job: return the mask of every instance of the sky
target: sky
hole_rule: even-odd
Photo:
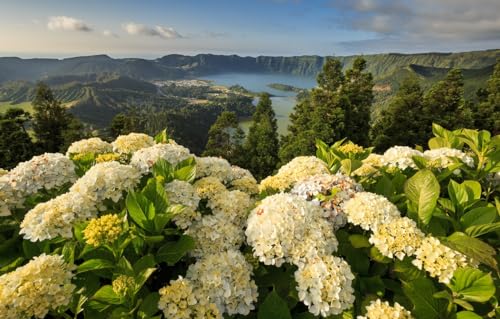
[[[84,55],[105,54],[115,57],[155,58],[174,53],[194,55],[199,53],[234,54],[245,56],[272,55],[344,55],[395,52],[407,53],[428,52],[454,52],[500,48],[500,0],[275,0],[111,0],[0,0],[0,56],[41,57],[54,57],[58,58]]]

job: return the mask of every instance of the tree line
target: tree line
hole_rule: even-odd
[[[373,77],[366,69],[366,61],[360,57],[353,62],[352,67],[344,72],[340,61],[334,58],[328,58],[317,78],[317,87],[300,96],[291,116],[287,134],[278,138],[276,119],[269,96],[265,93],[261,95],[246,139],[238,125],[238,121],[234,113],[228,112],[221,114],[209,132],[209,139],[205,149],[204,155],[225,157],[233,164],[249,169],[259,179],[271,174],[280,166],[298,156],[315,154],[315,140],[320,139],[329,145],[343,138],[362,146],[374,146],[376,151],[381,152],[394,145],[423,146],[432,135],[432,122],[452,130],[465,127],[488,130],[494,134],[500,133],[500,60],[496,65],[486,87],[477,91],[477,102],[466,101],[464,97],[464,79],[461,70],[452,68],[443,80],[436,83],[428,92],[424,92],[417,77],[409,77],[404,80],[386,108],[375,118],[371,119],[373,100]]]

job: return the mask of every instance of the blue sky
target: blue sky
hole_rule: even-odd
[[[252,55],[300,55],[307,54],[330,55],[342,55],[393,52],[461,51],[500,48],[500,0],[494,0],[304,0],[184,0],[144,1],[116,0],[111,1],[41,0],[20,0],[12,1],[0,0],[0,56],[14,55],[24,57],[62,57],[93,54],[106,54],[116,57],[141,57],[152,58],[174,53],[189,54],[206,53]]]

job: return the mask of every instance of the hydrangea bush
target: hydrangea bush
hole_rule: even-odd
[[[317,140],[317,156],[298,157],[258,183],[247,170],[232,165],[223,158],[195,156],[186,148],[169,139],[164,131],[155,137],[134,133],[118,137],[112,144],[95,138],[75,142],[65,154],[43,154],[0,174],[0,318],[250,318],[269,319],[346,318],[371,319],[394,318],[500,318],[498,256],[500,225],[500,137],[468,129],[450,131],[435,124],[428,148],[394,146],[381,155],[344,139],[330,146]]]

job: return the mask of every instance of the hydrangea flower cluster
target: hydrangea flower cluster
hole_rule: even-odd
[[[10,209],[17,207],[21,207],[26,197],[35,194],[43,189],[49,190],[58,188],[66,184],[74,182],[77,178],[73,162],[62,154],[56,153],[46,153],[35,157],[28,161],[20,163],[13,169],[6,174],[0,176],[0,216],[7,216],[11,214]]]
[[[405,256],[413,256],[417,248],[421,246],[422,241],[425,237],[424,233],[420,231],[414,221],[406,217],[402,217],[400,218],[395,218],[390,222],[379,225],[376,230],[374,230],[369,240],[381,253],[383,255],[390,258],[396,257],[401,261]]]
[[[357,194],[345,204],[345,210],[349,222],[362,228],[373,232],[369,240],[386,257],[402,259],[406,256],[411,256],[415,258],[412,262],[417,268],[426,270],[432,277],[436,277],[441,283],[449,283],[455,270],[461,267],[476,266],[473,261],[467,260],[466,256],[440,243],[439,240],[429,235],[426,238],[413,221],[405,217],[401,217],[397,207],[382,196],[366,192],[362,192]]]
[[[151,136],[141,133],[131,133],[127,135],[122,135],[118,136],[114,142],[112,142],[113,151],[122,154],[132,154],[141,149],[151,146],[155,144],[154,140]]]
[[[140,181],[140,173],[133,167],[129,165],[125,165],[112,161],[97,164],[89,169],[84,176],[77,180],[75,184],[70,188],[70,192],[75,192],[80,194],[97,205],[106,199],[110,199],[116,202],[121,199],[123,192],[128,189],[132,189]]]
[[[248,194],[238,190],[233,191],[225,191],[215,194],[208,202],[208,206],[212,211],[212,215],[218,216],[222,219],[225,219],[243,228],[251,208],[254,203]]]
[[[290,192],[299,196],[323,208],[325,217],[332,223],[335,229],[337,229],[345,225],[347,221],[343,208],[345,202],[353,197],[358,192],[363,191],[362,187],[349,177],[339,173],[334,175],[328,174],[317,175],[309,177],[297,183]]]
[[[261,181],[260,186],[260,190],[271,189],[282,191],[286,190],[293,186],[298,182],[307,177],[322,174],[328,174],[329,171],[324,162],[313,156],[299,156],[280,168],[277,174],[266,178]]]
[[[211,318],[216,319],[222,319],[222,316],[217,307],[214,303],[207,303],[203,300],[199,300],[195,294],[190,280],[180,277],[176,280],[170,281],[170,285],[164,287],[159,290],[160,298],[158,304],[158,308],[163,311],[166,318],[177,319],[192,319],[190,318],[200,319]]]
[[[360,192],[355,194],[355,196],[344,205],[344,210],[349,222],[355,225],[359,226],[365,230],[376,230],[379,225],[386,223],[400,216],[400,213],[396,206],[384,197],[379,195],[367,192]]]
[[[201,219],[201,214],[197,211],[200,200],[200,198],[196,192],[195,188],[189,183],[184,181],[175,180],[165,185],[165,189],[168,199],[171,204],[183,205],[184,207],[183,211],[175,215],[172,219],[177,226],[182,229],[186,229],[195,221]]]
[[[120,162],[123,160],[123,156],[121,154],[117,153],[106,153],[102,154],[99,154],[95,159],[96,163],[101,163],[105,162],[116,161]]]
[[[79,194],[74,192],[68,192],[44,203],[38,204],[26,214],[20,226],[21,227],[20,234],[24,235],[25,239],[35,242],[54,238],[58,236],[65,238],[73,237],[72,228],[75,223],[95,217],[97,213],[95,205]]]
[[[150,147],[143,148],[135,152],[132,157],[129,164],[135,167],[143,174],[145,174],[149,172],[154,164],[160,159],[164,159],[172,165],[175,165],[180,162],[192,156],[187,148],[176,144],[157,144]]]
[[[136,284],[135,280],[133,277],[125,275],[120,275],[112,281],[112,286],[113,292],[119,296],[125,297],[131,290],[133,290]]]
[[[96,219],[92,219],[83,231],[84,238],[87,244],[96,247],[104,245],[110,245],[114,243],[123,232],[122,221],[118,215],[114,214],[107,214],[109,215],[104,215]]]
[[[439,148],[437,149],[428,150],[423,153],[424,158],[425,158],[431,162],[431,165],[440,168],[445,168],[455,163],[454,158],[462,162],[468,166],[474,168],[474,159],[463,152],[457,149],[447,148]]]
[[[353,175],[362,177],[371,175],[372,174],[379,174],[378,169],[379,168],[383,166],[382,161],[382,155],[371,153],[368,157],[361,161],[363,162],[362,166],[357,169],[353,172]]]
[[[246,235],[248,244],[253,247],[254,256],[258,257],[260,261],[267,265],[275,265],[279,267],[286,261],[300,266],[311,256],[330,254],[337,249],[338,243],[331,227],[327,220],[323,218],[323,212],[320,207],[296,195],[281,193],[265,198],[251,213],[247,221]]]
[[[191,281],[194,291],[200,301],[207,301],[215,303],[220,312],[232,315],[238,314],[247,315],[255,308],[254,304],[257,300],[258,295],[257,291],[257,287],[253,279],[251,278],[253,274],[252,267],[245,259],[241,252],[234,250],[230,250],[222,253],[207,255],[200,259],[194,264],[190,265],[186,274],[186,278]]]
[[[390,305],[387,301],[383,302],[379,299],[371,302],[370,305],[366,306],[366,312],[365,316],[358,316],[357,319],[384,319],[388,318],[395,319],[413,319],[413,317],[409,311],[396,302],[395,302],[394,306],[390,306]]]
[[[426,270],[433,277],[437,277],[440,283],[449,283],[456,269],[463,267],[466,267],[472,263],[466,261],[468,257],[440,243],[439,239],[429,236],[423,239],[421,244],[415,252],[415,258],[412,262],[417,268]]]
[[[0,313],[2,318],[9,319],[29,318],[33,317],[40,318],[44,318],[50,310],[54,310],[61,306],[65,306],[69,304],[76,286],[71,283],[73,276],[72,270],[76,267],[64,262],[63,257],[58,255],[53,256],[44,254],[35,257],[30,262],[14,271],[0,276]]]
[[[219,179],[210,176],[206,177],[200,179],[194,183],[195,190],[199,197],[203,199],[207,199],[208,200],[215,197],[218,193],[226,191],[226,188]]]
[[[339,314],[351,307],[355,300],[354,291],[352,284],[354,277],[348,264],[342,259],[337,257],[331,256],[316,257],[309,260],[295,272],[295,279],[298,285],[297,287],[299,299],[309,308],[309,312],[317,316],[320,315],[324,317]]]
[[[207,176],[218,178],[223,184],[229,183],[233,178],[233,170],[229,162],[223,158],[213,157],[196,157],[196,177],[198,178],[209,177]]]
[[[385,151],[381,159],[382,165],[391,168],[398,168],[404,170],[408,168],[417,169],[417,167],[412,158],[414,156],[423,156],[423,154],[419,151],[406,146],[394,146]]]
[[[66,155],[69,156],[76,154],[89,154],[87,153],[100,154],[111,153],[113,150],[113,146],[109,143],[104,141],[97,137],[85,139],[78,141],[72,143],[67,150]]]

